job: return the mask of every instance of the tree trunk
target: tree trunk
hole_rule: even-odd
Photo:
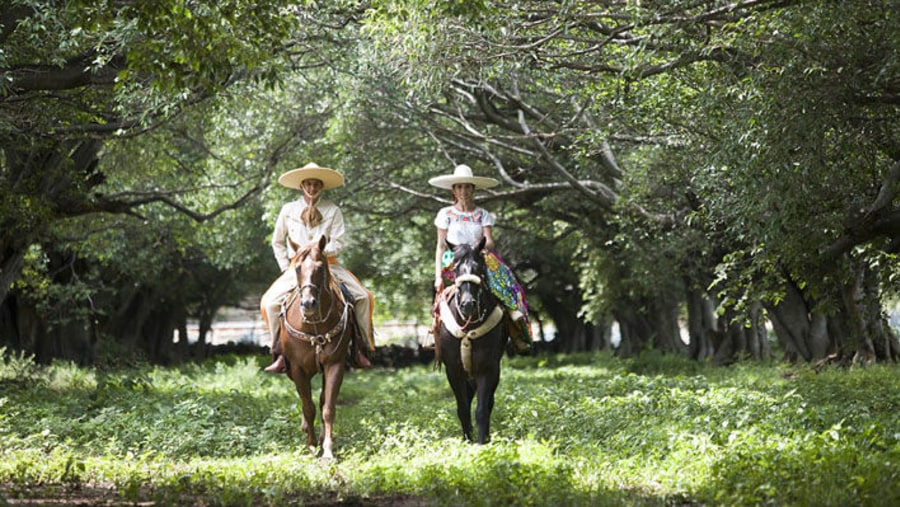
[[[765,307],[769,315],[775,334],[784,353],[784,358],[791,361],[802,360],[806,362],[826,357],[828,342],[827,333],[821,333],[826,328],[827,320],[821,312],[815,311],[807,301],[799,288],[790,280],[786,285],[784,299],[776,305],[766,304]]]
[[[0,178],[0,305],[7,298],[12,283],[20,278],[25,253],[52,223],[63,218],[74,216],[90,211],[87,201],[91,189],[102,181],[96,171],[97,155],[103,142],[95,139],[53,142],[41,146],[28,139],[3,139],[10,144],[3,146],[2,174]]]
[[[563,301],[549,299],[543,302],[543,307],[556,326],[556,337],[544,347],[555,353],[572,353],[586,350],[587,336],[586,326],[582,319],[577,316],[577,308]]]
[[[8,295],[10,288],[19,277],[24,266],[24,256],[27,246],[21,241],[14,240],[14,238],[8,237],[13,235],[4,234],[0,241],[0,252],[2,252],[2,257],[0,257],[0,305],[4,302]]]
[[[688,349],[688,354],[690,358],[700,361],[704,361],[716,354],[714,344],[716,340],[721,341],[721,331],[715,311],[715,302],[701,291],[696,289],[689,289],[686,296],[689,340]]]
[[[854,362],[895,361],[899,359],[900,342],[891,328],[883,311],[876,273],[872,272],[867,266],[851,266],[849,271],[851,275],[846,282],[835,290],[830,310],[827,314],[817,308],[823,306],[792,283],[788,283],[784,300],[780,304],[767,306],[776,336],[788,359],[811,362],[826,359],[848,365]]]
[[[834,335],[838,357],[844,362],[852,362],[895,361],[900,360],[898,338],[891,328],[882,307],[878,276],[866,263],[851,261],[852,278],[842,286],[840,301],[841,305],[837,314],[841,325],[833,327],[840,329],[840,334],[836,331]]]
[[[761,304],[754,304],[750,310],[749,315],[745,317],[740,316],[732,310],[727,310],[721,322],[723,331],[719,333],[721,340],[717,343],[713,360],[713,364],[726,365],[731,364],[739,360],[747,358],[759,360],[769,357],[770,353]]]
[[[613,310],[613,314],[620,327],[621,339],[616,355],[620,357],[633,357],[651,346],[667,352],[681,352],[687,349],[681,338],[678,323],[678,306],[676,302],[660,299],[643,299],[636,301],[620,301]]]

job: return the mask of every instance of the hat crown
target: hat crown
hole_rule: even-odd
[[[455,177],[459,177],[470,178],[475,177],[472,170],[468,165],[462,164],[455,167],[453,175]]]

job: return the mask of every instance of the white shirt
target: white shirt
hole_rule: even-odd
[[[453,244],[469,244],[473,246],[479,242],[483,235],[483,227],[493,226],[495,222],[494,216],[485,209],[477,207],[471,212],[462,212],[450,205],[438,211],[434,224],[439,229],[447,230],[447,241]]]
[[[272,249],[279,266],[282,272],[289,268],[291,258],[295,252],[285,239],[288,238],[300,247],[313,241],[317,241],[321,235],[325,235],[328,241],[325,247],[324,254],[329,257],[338,255],[343,248],[345,229],[343,216],[339,207],[329,201],[320,199],[316,206],[323,218],[320,224],[310,229],[301,219],[301,214],[307,206],[305,199],[301,199],[285,204],[277,217],[271,243]]]

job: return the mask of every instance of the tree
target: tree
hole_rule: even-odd
[[[866,9],[828,2],[752,1],[675,5],[655,2],[621,5],[603,3],[485,2],[463,6],[424,6],[416,2],[384,2],[373,24],[382,41],[388,67],[422,96],[418,102],[398,101],[394,114],[428,134],[449,158],[475,158],[494,168],[511,190],[503,198],[513,203],[517,194],[534,198],[517,203],[544,217],[549,195],[569,195],[557,216],[582,232],[590,262],[582,264],[582,280],[595,316],[618,306],[618,317],[646,327],[635,334],[668,348],[672,342],[672,309],[688,297],[695,356],[728,362],[744,354],[762,358],[767,352],[761,309],[774,319],[782,348],[809,361],[834,352],[847,359],[859,351],[884,359],[896,358],[897,342],[880,313],[882,279],[892,279],[895,231],[892,204],[896,177],[896,114],[876,114],[877,108],[896,108],[896,34],[890,28],[889,2],[868,2]],[[812,215],[803,185],[828,198]],[[860,168],[848,178],[837,168],[849,162]]]
[[[183,214],[200,223],[268,195],[268,212],[285,196],[266,184],[283,165],[312,159],[345,170],[347,185],[334,195],[359,218],[358,249],[350,249],[344,262],[383,289],[391,307],[405,314],[427,308],[433,210],[447,198],[427,187],[427,178],[463,161],[493,174],[505,184],[480,199],[502,215],[501,244],[513,247],[503,255],[521,272],[538,307],[558,323],[563,351],[608,346],[603,330],[615,319],[623,331],[622,355],[654,347],[723,363],[770,354],[765,324],[770,320],[782,351],[799,359],[897,358],[897,340],[880,311],[885,295],[896,292],[897,90],[896,30],[891,29],[891,2],[875,0],[849,5],[825,1],[647,2],[490,1],[454,3],[384,0],[370,3],[341,2],[312,16],[300,6],[255,7],[239,1],[187,9],[177,2],[106,9],[50,9],[19,1],[0,16],[6,86],[0,107],[3,123],[2,235],[3,291],[26,263],[47,256],[66,266],[66,252],[54,253],[54,224],[71,215],[110,212],[163,217],[181,239],[200,237],[173,217]],[[272,129],[261,129],[251,177],[209,199],[172,191],[208,186],[206,171],[237,181],[241,168],[230,164],[228,117],[211,108],[191,118],[187,111],[205,97],[231,90],[241,78],[262,85],[288,68],[299,69],[287,86],[268,96]],[[151,166],[200,168],[159,191],[150,187],[158,173],[139,183],[115,179],[96,156],[114,132],[138,139],[151,130],[161,132],[151,151],[135,142],[127,153],[164,153]],[[34,63],[54,62],[61,69],[91,69],[53,89],[36,87],[24,71],[45,70]],[[687,317],[690,347],[680,341],[678,319]],[[166,137],[158,119],[184,118]],[[50,22],[67,28],[40,39]],[[251,24],[246,39],[234,35],[244,22]],[[415,227],[397,227],[400,217],[411,220]]]
[[[254,263],[245,243],[210,245],[196,239],[210,221],[241,209],[264,191],[293,137],[287,136],[253,150],[224,152],[229,118],[215,118],[217,104],[195,114],[197,107],[243,82],[273,85],[284,70],[321,65],[309,42],[320,35],[322,24],[308,22],[315,11],[287,2],[232,1],[186,5],[182,2],[68,2],[64,4],[19,0],[0,8],[0,70],[3,76],[0,105],[0,232],[0,325],[6,338],[24,340],[32,350],[60,350],[59,345],[80,336],[96,337],[96,318],[106,319],[101,331],[127,343],[139,342],[149,355],[163,357],[160,347],[187,316],[189,293],[228,298],[232,289],[211,290],[227,269]],[[40,304],[54,298],[71,311],[55,321],[35,312]],[[60,278],[61,267],[81,278],[84,292],[38,291],[72,283],[75,278]],[[193,307],[206,316],[223,302],[219,298]],[[77,328],[61,329],[58,324],[76,319]],[[87,311],[63,304],[78,298]],[[330,11],[319,11],[321,23],[331,22]],[[115,287],[136,287],[133,292],[114,293]],[[218,137],[218,148],[206,141],[211,133]],[[10,287],[22,289],[10,297]]]

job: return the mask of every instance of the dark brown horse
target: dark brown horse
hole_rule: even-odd
[[[288,375],[294,383],[301,400],[303,413],[301,429],[307,434],[307,446],[314,450],[317,444],[315,426],[316,408],[312,400],[311,380],[320,371],[323,376],[320,405],[323,427],[321,443],[324,459],[333,459],[332,433],[337,399],[344,375],[352,341],[359,333],[353,311],[352,303],[344,297],[337,283],[331,275],[327,259],[323,252],[328,239],[323,236],[320,240],[301,247],[291,244],[296,252],[291,262],[297,276],[297,289],[291,293],[283,305],[279,336],[288,368]]]
[[[454,285],[445,290],[439,305],[441,323],[436,345],[436,360],[443,364],[450,385],[456,399],[457,415],[461,423],[464,437],[468,442],[473,440],[473,427],[471,417],[472,400],[478,397],[475,418],[478,429],[477,443],[483,444],[489,441],[490,419],[494,403],[494,394],[500,379],[500,364],[508,337],[506,326],[501,324],[504,318],[503,307],[488,287],[487,270],[482,252],[485,242],[484,238],[477,246],[447,244],[453,250],[455,281]]]

